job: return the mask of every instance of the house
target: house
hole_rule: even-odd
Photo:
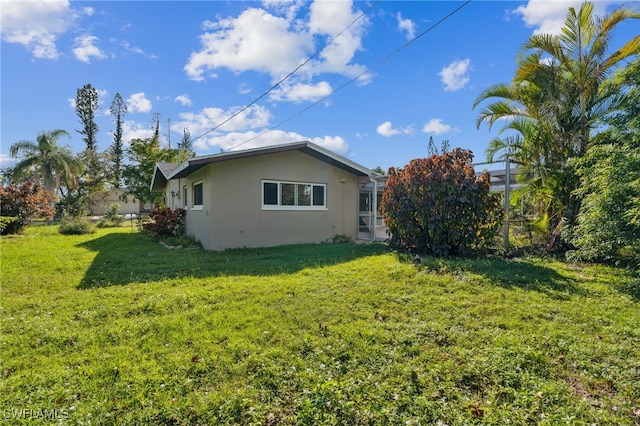
[[[331,151],[309,142],[298,142],[239,151],[227,152],[188,159],[180,164],[157,163],[151,185],[151,190],[163,192],[166,204],[171,209],[182,208],[186,209],[186,233],[195,237],[206,249],[217,250],[240,247],[262,247],[296,243],[322,242],[338,234],[347,235],[354,239],[372,240],[385,236],[381,220],[375,213],[379,198],[376,194],[382,186],[376,173]]]
[[[127,193],[127,188],[110,188],[98,197],[93,198],[90,208],[91,214],[98,215],[106,215],[111,209],[112,205],[117,204],[120,206],[119,214],[123,215],[139,214],[144,211],[150,211],[151,207],[151,203],[144,203],[136,199],[132,195]]]

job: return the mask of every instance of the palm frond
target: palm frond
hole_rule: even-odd
[[[629,41],[619,49],[608,57],[603,61],[602,67],[605,71],[610,69],[621,61],[633,55],[640,54],[640,34]]]
[[[36,152],[37,152],[37,146],[34,142],[26,140],[22,140],[11,145],[9,151],[11,158],[17,158],[22,152],[25,156],[29,156]]]
[[[482,102],[488,99],[492,98],[513,99],[513,89],[509,86],[505,84],[497,84],[492,86],[491,86],[481,92],[477,97],[473,105],[473,110]]]

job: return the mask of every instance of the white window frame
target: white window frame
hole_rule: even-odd
[[[202,180],[198,181],[196,181],[192,183],[191,188],[192,186],[192,205],[191,210],[203,210],[204,198],[204,185]],[[202,204],[195,205],[196,198],[195,195],[195,189],[197,185],[202,185]]]
[[[261,181],[261,206],[262,210],[282,210],[311,211],[327,211],[327,185],[324,183],[301,182],[272,180],[267,180],[265,179]],[[282,189],[282,184],[305,185],[311,185],[311,199],[310,201],[311,205],[281,205]],[[278,204],[264,204],[265,196],[265,183],[277,184],[277,200]],[[314,192],[313,187],[323,187],[323,205],[313,205],[313,194]],[[294,191],[296,199],[297,204],[297,190]]]
[[[188,210],[188,189],[188,185],[184,185],[182,189],[183,193],[183,206],[184,210]]]

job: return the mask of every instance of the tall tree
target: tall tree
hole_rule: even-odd
[[[178,162],[181,162],[189,158],[193,158],[196,154],[193,150],[193,145],[190,133],[188,128],[184,128],[182,140],[178,145]]]
[[[159,134],[160,128],[160,113],[156,112],[153,117],[154,136],[152,137],[155,139],[159,142],[159,138],[160,132]]]
[[[94,205],[104,198],[105,188],[105,168],[101,156],[98,151],[97,138],[98,126],[95,122],[95,112],[99,107],[99,99],[97,91],[91,84],[87,84],[76,91],[76,111],[83,129],[78,131],[83,137],[86,147],[79,155],[84,165],[84,173],[80,176],[79,187],[75,194],[69,196],[70,206],[69,210],[74,215],[81,215],[87,208],[91,211]]]
[[[129,162],[124,168],[123,172],[123,176],[125,184],[128,188],[128,193],[137,199],[145,202],[162,203],[162,193],[151,192],[150,185],[155,169],[156,163],[163,162],[178,163],[178,149],[161,148],[157,138],[152,137],[145,139],[133,139],[127,151]]]
[[[76,99],[76,112],[82,125],[82,130],[76,130],[84,137],[82,138],[86,145],[86,150],[97,153],[97,141],[96,136],[98,132],[99,128],[95,121],[95,112],[99,107],[99,97],[96,89],[91,84],[87,84],[77,90]]]
[[[430,136],[427,149],[427,154],[429,157],[435,155],[439,155],[440,153],[437,148],[435,144],[435,142],[432,136]]]
[[[580,184],[572,160],[584,154],[591,140],[591,131],[608,115],[620,108],[623,97],[619,91],[606,89],[602,84],[619,63],[640,50],[640,36],[636,36],[612,53],[609,43],[613,29],[623,20],[640,17],[636,8],[618,8],[613,13],[602,18],[593,16],[593,5],[585,1],[578,12],[570,7],[561,34],[556,36],[545,34],[531,36],[523,46],[518,69],[510,85],[498,84],[482,92],[476,100],[474,108],[487,99],[500,98],[481,110],[477,124],[487,123],[490,127],[500,119],[508,119],[502,131],[512,130],[522,135],[517,144],[511,146],[513,157],[525,167],[525,176],[535,196],[545,198],[548,239],[551,248],[561,244],[560,231],[564,226],[574,226],[581,201],[576,191]],[[493,140],[487,153],[492,157],[506,146],[499,140]]]
[[[515,77],[515,82],[525,82],[530,80],[532,76],[549,67],[557,67],[574,88],[578,98],[574,100],[579,116],[576,123],[578,140],[574,149],[579,152],[584,152],[589,142],[592,127],[613,109],[619,107],[619,102],[610,103],[618,92],[602,91],[603,84],[611,75],[616,66],[631,56],[640,52],[640,35],[635,36],[613,52],[609,43],[615,26],[628,19],[640,19],[640,13],[637,8],[627,8],[621,7],[604,17],[593,16],[593,3],[584,1],[579,10],[570,7],[560,35],[554,36],[540,34],[531,36],[522,48],[520,64]]]
[[[69,133],[61,129],[57,129],[46,132],[40,132],[37,137],[36,142],[23,140],[11,145],[9,152],[12,157],[20,160],[13,168],[12,176],[31,176],[37,183],[41,183],[48,190],[54,191],[58,195],[62,195],[62,188],[71,189],[77,187],[77,178],[81,165],[68,148],[59,146],[58,141],[60,137],[65,136],[69,137]]]
[[[191,139],[191,135],[189,130],[186,126],[183,131],[183,136],[179,146],[180,149],[183,149],[187,151],[192,151],[193,144]]]
[[[584,156],[577,163],[577,171],[583,182],[579,192],[584,201],[577,219],[577,224],[567,236],[577,248],[576,257],[588,260],[614,260],[619,258],[623,249],[636,254],[636,260],[640,261],[640,56],[634,62],[620,72],[612,84],[623,87],[627,94],[622,112],[608,119],[609,128],[604,132],[598,134]]]
[[[123,141],[123,131],[122,127],[124,118],[127,112],[127,107],[123,99],[119,93],[116,93],[110,107],[110,112],[116,124],[113,141],[109,151],[110,175],[111,184],[116,188],[120,188],[122,179],[122,163],[124,158]]]

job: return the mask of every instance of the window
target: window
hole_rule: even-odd
[[[184,186],[183,187],[183,205],[185,210],[187,210],[188,206],[188,189],[186,185]]]
[[[267,181],[262,181],[262,210],[322,210],[326,209],[326,199],[325,194],[326,188],[326,184],[301,183],[289,182]]]
[[[263,205],[278,205],[278,183],[270,182],[263,182]]]
[[[192,203],[193,209],[199,210],[198,209],[203,209],[203,184],[201,181],[193,184],[192,188],[193,196],[192,194],[193,205]]]
[[[312,204],[315,206],[325,206],[325,189],[324,185],[314,185],[313,188],[312,195],[313,193]]]

